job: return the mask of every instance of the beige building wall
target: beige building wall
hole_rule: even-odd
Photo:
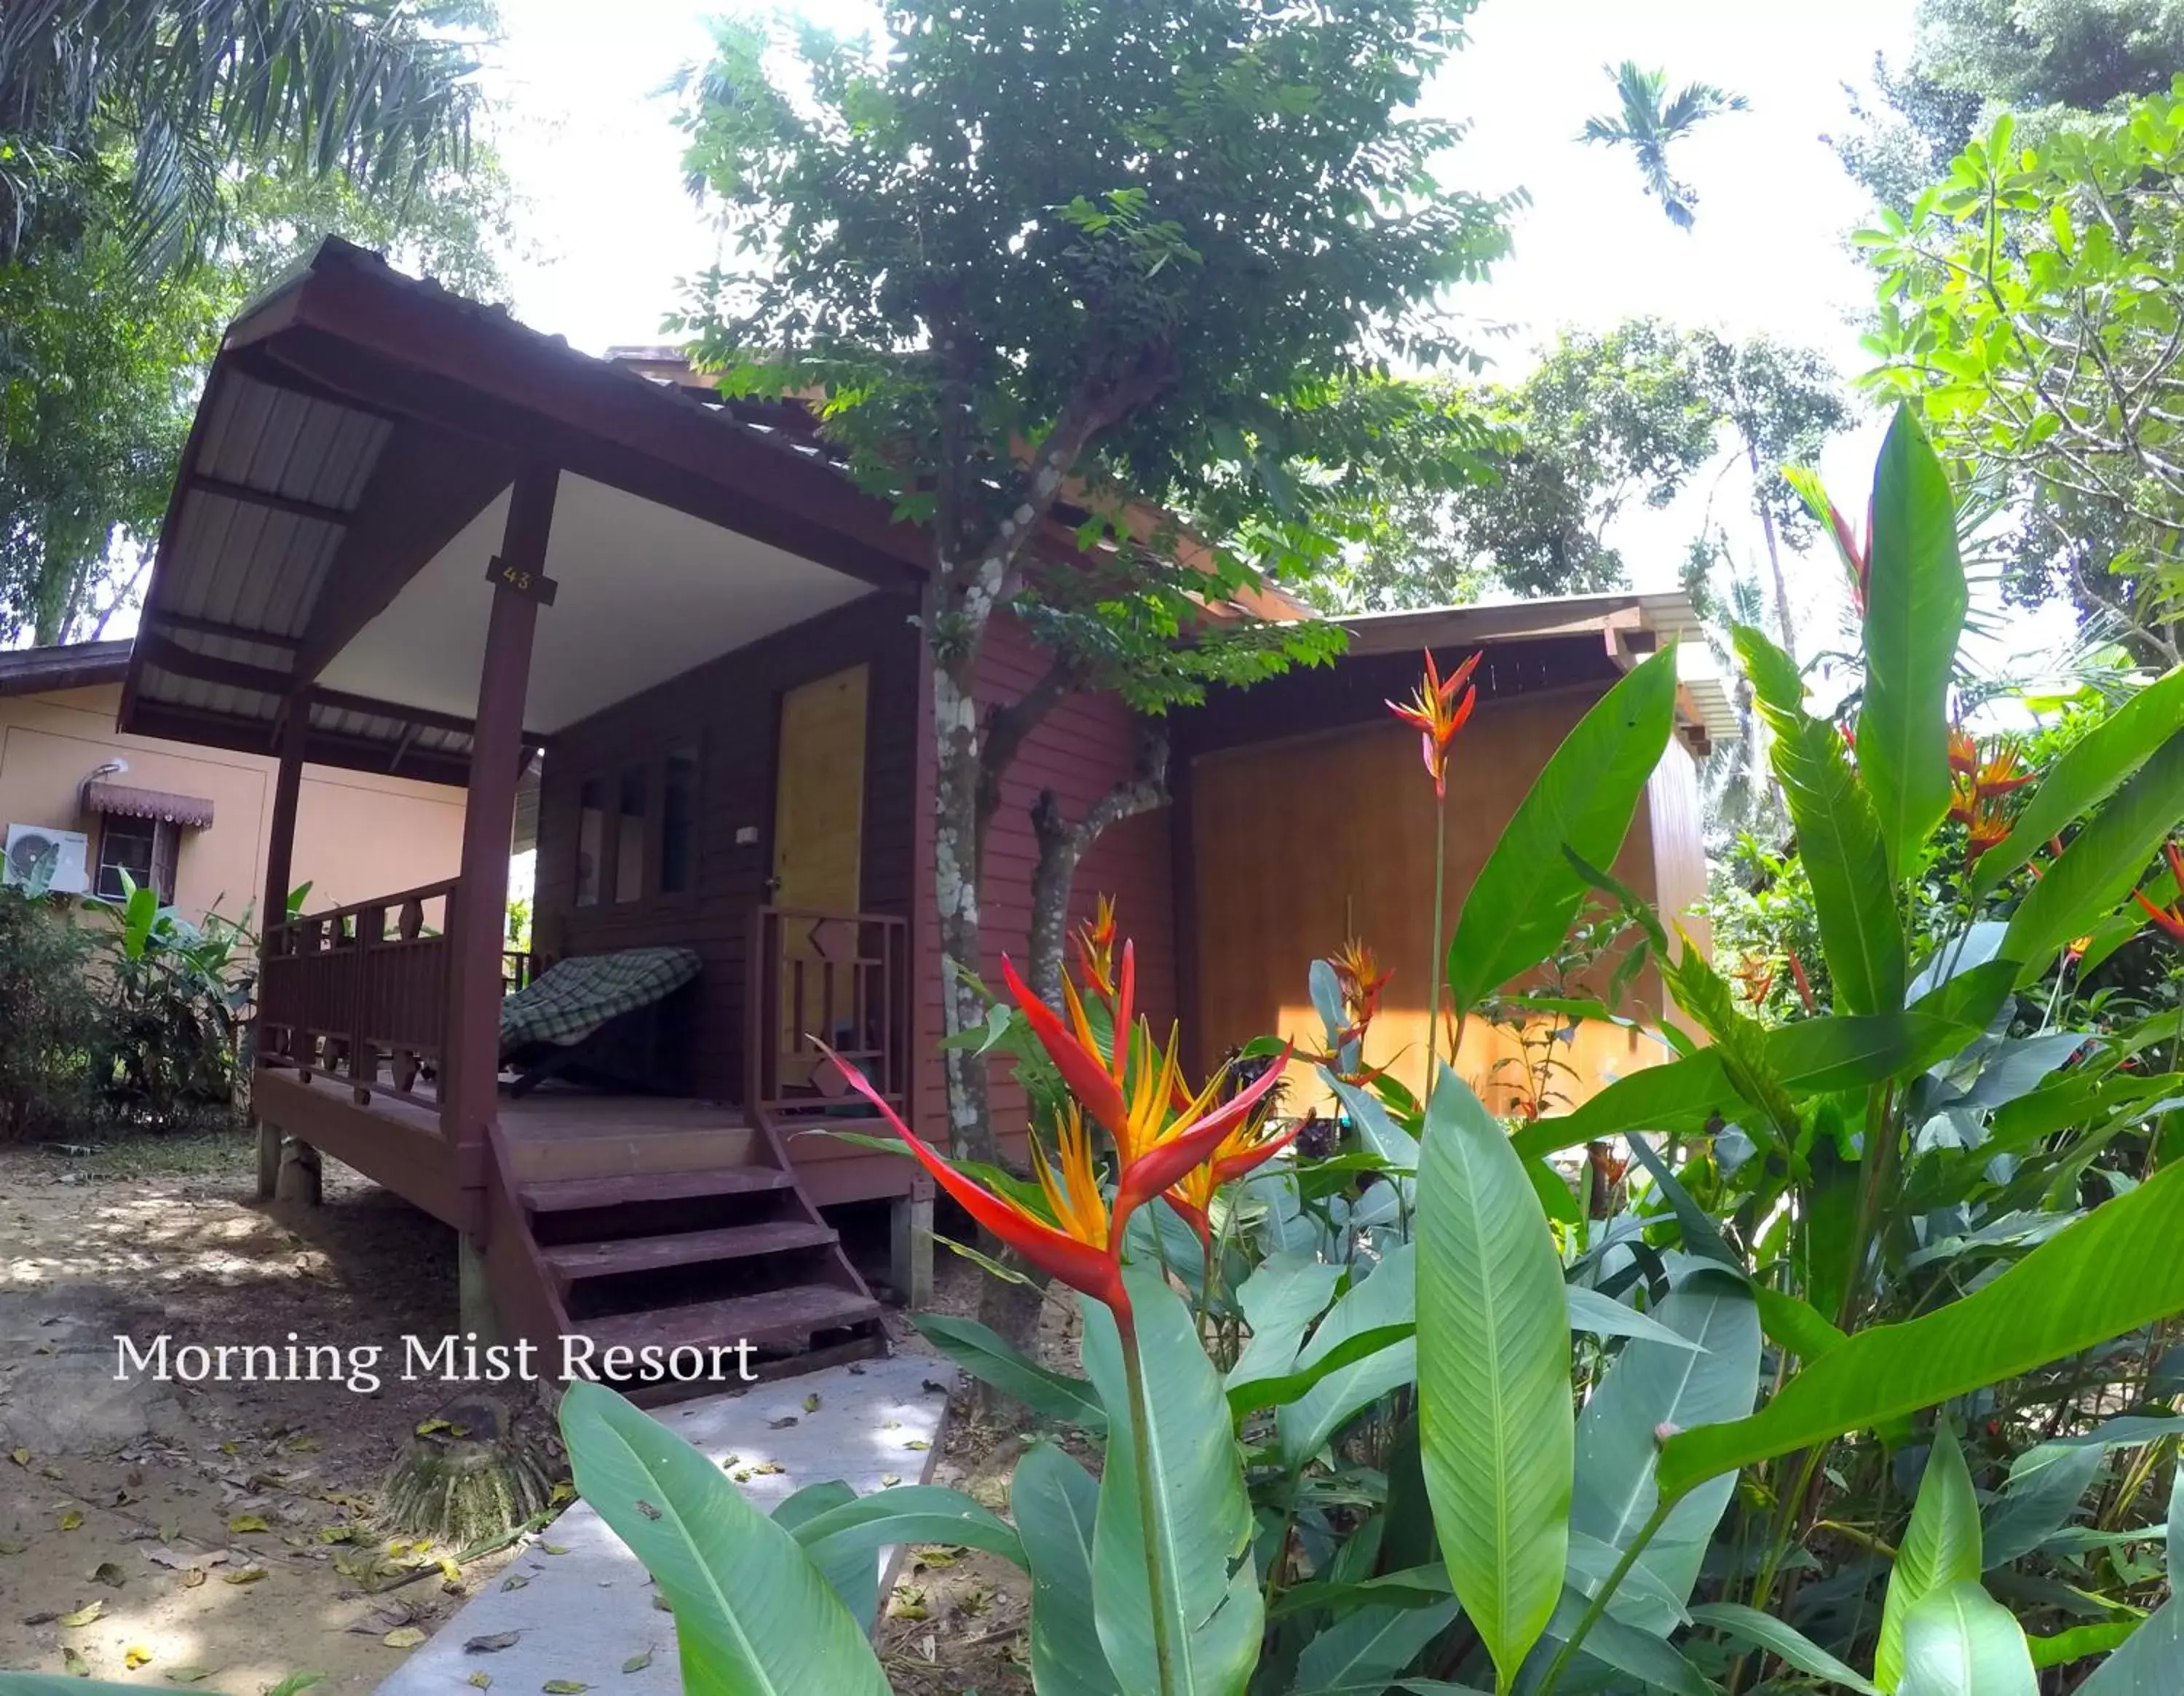
[[[276,761],[273,758],[197,747],[120,733],[114,728],[121,686],[109,685],[0,698],[0,821],[83,831],[96,861],[100,820],[81,812],[79,786],[97,766],[119,755],[130,767],[115,782],[205,798],[214,804],[210,828],[181,832],[175,904],[194,920],[212,910],[237,919],[261,897]],[[459,869],[465,793],[457,788],[311,765],[306,768],[299,802],[293,876],[312,886],[308,908],[318,910],[453,877]]]

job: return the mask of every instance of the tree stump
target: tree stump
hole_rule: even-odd
[[[320,1155],[315,1148],[291,1137],[283,1140],[276,1182],[276,1199],[283,1202],[296,1202],[315,1207],[322,1201],[322,1179]]]
[[[555,1456],[521,1409],[493,1394],[469,1389],[456,1396],[421,1426],[387,1472],[381,1488],[380,1518],[387,1531],[411,1537],[428,1537],[460,1550],[505,1535],[549,1506]]]

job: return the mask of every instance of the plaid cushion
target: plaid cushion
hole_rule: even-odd
[[[564,959],[553,966],[522,990],[503,999],[499,1020],[499,1048],[504,1055],[532,1043],[548,1043],[566,1046],[581,1042],[613,1018],[660,1000],[699,975],[701,959],[694,950],[682,947],[659,947]]]

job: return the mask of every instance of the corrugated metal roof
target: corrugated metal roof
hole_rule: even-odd
[[[120,681],[125,676],[131,643],[124,640],[52,645],[0,651],[0,697],[88,687]]]

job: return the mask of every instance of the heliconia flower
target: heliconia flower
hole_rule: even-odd
[[[1981,762],[1975,741],[1970,732],[1957,726],[1952,726],[1947,735],[1947,760],[1952,771],[1965,778],[1975,776]]]
[[[1290,1147],[1305,1126],[1301,1120],[1284,1132],[1271,1133],[1263,1108],[1234,1127],[1217,1149],[1212,1159],[1190,1170],[1167,1194],[1167,1200],[1196,1231],[1207,1254],[1211,1256],[1211,1208],[1214,1196],[1223,1185],[1244,1176]]]
[[[2134,898],[2159,928],[2173,940],[2184,943],[2184,853],[2172,839],[2164,844],[2164,854],[2177,886],[2179,898],[2164,907],[2157,905],[2142,892],[2134,891]]]
[[[1340,1038],[1344,1043],[1362,1038],[1376,1013],[1379,996],[1392,976],[1392,970],[1381,970],[1370,947],[1353,937],[1346,940],[1341,949],[1328,959],[1335,975],[1343,1004],[1345,1025]]]
[[[1112,1002],[1117,995],[1113,964],[1113,943],[1117,931],[1112,897],[1102,893],[1098,898],[1094,918],[1080,925],[1076,940],[1081,968],[1088,983]]]
[[[1449,746],[1476,706],[1477,693],[1468,682],[1484,653],[1475,652],[1446,678],[1440,677],[1432,651],[1424,651],[1424,672],[1412,700],[1407,704],[1386,703],[1396,716],[1421,731],[1424,764],[1435,782],[1436,797],[1445,798],[1446,760]]]
[[[1966,866],[1973,866],[1984,854],[2002,843],[2011,833],[2011,821],[1997,804],[1997,798],[1983,792],[1977,797],[1973,815],[1968,825]]]
[[[1794,982],[1806,1012],[1809,1015],[1815,1011],[1815,998],[1808,976],[1800,958],[1794,950],[1790,950],[1787,956]]]
[[[2035,775],[2024,768],[2020,752],[2015,745],[2005,743],[1981,767],[1977,776],[1978,786],[1982,794],[2000,794],[2011,792],[2031,782]]]

